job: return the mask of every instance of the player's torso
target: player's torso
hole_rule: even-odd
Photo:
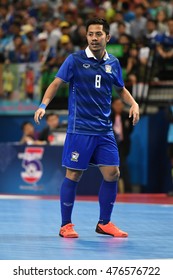
[[[99,61],[93,58],[87,58],[87,56],[83,53],[85,52],[81,52],[79,56],[78,53],[77,53],[73,55],[74,60],[74,86],[82,93],[84,93],[86,89],[87,90],[92,90],[92,92],[96,94],[94,96],[95,98],[97,93],[98,94],[102,96],[102,98],[106,98],[107,95],[111,95],[112,93],[112,87],[114,80],[114,74],[116,74],[112,71],[115,71],[113,66],[114,64],[114,60],[112,59],[103,60]]]
[[[88,59],[84,52],[81,52],[73,55],[73,76],[72,80],[70,84],[70,103],[73,104],[73,111],[75,122],[75,131],[83,131],[88,132],[94,131],[94,134],[105,132],[112,130],[110,118],[110,113],[112,93],[112,89],[114,78],[115,73],[113,73],[113,60],[109,59],[105,61],[106,60],[99,61],[93,58]]]

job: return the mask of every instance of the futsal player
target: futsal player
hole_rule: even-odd
[[[86,49],[69,55],[61,66],[54,80],[47,89],[43,97],[42,102],[36,111],[34,118],[37,124],[44,115],[46,107],[54,97],[62,82],[69,83],[69,95],[68,108],[69,112],[67,133],[63,151],[62,165],[66,168],[66,175],[62,184],[60,192],[60,199],[62,222],[59,235],[66,238],[76,238],[80,235],[74,230],[74,225],[72,222],[72,212],[74,204],[77,185],[83,173],[83,171],[87,169],[89,164],[98,166],[103,177],[98,196],[99,200],[100,212],[98,222],[95,230],[97,233],[109,235],[116,237],[127,237],[128,234],[117,227],[111,220],[111,216],[117,193],[117,184],[119,176],[119,155],[116,141],[114,137],[110,115],[111,111],[112,88],[115,86],[116,90],[124,102],[129,104],[129,117],[132,117],[133,126],[139,121],[139,106],[124,85],[121,69],[118,59],[106,52],[106,44],[110,41],[109,26],[105,19],[93,18],[88,21],[86,25],[86,36],[88,44]]]

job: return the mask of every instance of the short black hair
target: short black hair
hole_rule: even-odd
[[[96,24],[94,25],[98,24],[96,25],[101,25],[103,26],[103,30],[106,34],[107,36],[109,33],[109,26],[108,22],[104,19],[95,17],[96,18],[89,19],[86,23],[86,32],[88,31],[88,27],[91,25]]]
[[[21,129],[23,130],[25,126],[29,124],[33,126],[34,127],[33,123],[29,121],[24,121],[21,125]]]
[[[46,120],[50,119],[48,118],[52,116],[57,116],[58,119],[59,117],[59,115],[54,112],[49,112],[51,113],[46,114]]]

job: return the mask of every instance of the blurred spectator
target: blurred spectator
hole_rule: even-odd
[[[33,100],[34,96],[34,84],[35,80],[33,68],[31,66],[27,66],[26,68],[25,79],[25,87],[26,97],[30,99],[31,100]]]
[[[62,35],[65,35],[72,36],[70,35],[71,31],[70,24],[66,21],[62,21],[62,23],[61,21],[59,25],[61,32]]]
[[[120,21],[122,22],[118,22],[117,30],[117,34],[115,38],[116,38],[116,40],[122,35],[120,34],[125,34],[129,35],[130,32],[128,32],[126,24],[124,21]]]
[[[81,48],[79,49],[83,49],[87,46],[86,33],[86,29],[84,25],[79,25],[72,33],[71,35],[73,44],[74,44],[74,46]]]
[[[167,19],[167,15],[165,10],[161,9],[163,10],[158,11],[158,13],[156,15],[157,29],[159,33],[164,33],[168,31]]]
[[[70,27],[71,27],[71,30],[76,23],[77,11],[75,6],[75,9],[69,10],[66,11],[64,15],[64,20],[68,22]]]
[[[173,17],[173,0],[168,1],[170,2],[167,1],[165,2],[166,6],[166,11],[168,18],[169,18]]]
[[[172,48],[173,44],[173,18],[171,18],[167,20],[168,31],[164,32],[164,33],[157,37],[157,43],[160,44],[162,49],[166,51],[171,49],[169,48]]]
[[[75,51],[77,49],[75,49],[71,39],[68,35],[62,35],[59,42],[58,47],[58,58],[61,58],[61,64],[67,56]]]
[[[20,35],[21,29],[21,23],[18,21],[14,21],[14,23],[13,21],[9,27],[8,32],[8,33],[11,37],[11,41],[12,40],[14,36]]]
[[[35,129],[33,124],[31,122],[27,121],[23,123],[21,127],[23,135],[22,136],[19,142],[20,144],[24,144],[31,145],[39,143],[39,141],[37,142],[39,134]]]
[[[146,23],[146,29],[145,33],[143,37],[143,39],[148,47],[153,48],[151,49],[155,48],[157,40],[157,38],[159,35],[159,33],[157,29],[157,24],[156,20],[152,19],[148,19]]]
[[[157,15],[157,13],[161,10],[163,10],[163,1],[157,0],[152,0],[151,2],[150,0],[150,5],[147,10],[149,17],[153,19],[156,19]]]
[[[129,82],[133,84],[136,83],[137,79],[137,72],[138,63],[137,58],[138,60],[138,54],[136,48],[134,44],[132,44],[133,42],[130,36],[126,34],[121,34],[117,43],[123,46],[123,55],[120,57],[119,58],[120,63],[122,67],[124,79]]]
[[[41,131],[39,136],[39,140],[44,141],[48,144],[58,144],[57,141],[58,141],[58,137],[57,137],[60,132],[64,132],[63,133],[65,137],[66,126],[64,129],[62,125],[60,125],[59,118],[60,117],[56,114],[54,113],[50,113],[46,115],[46,120],[47,126]]]
[[[22,7],[26,12],[28,15],[28,16],[33,17],[37,17],[38,10],[37,9],[35,4],[33,3],[36,1],[32,0],[34,1],[30,0],[23,0],[22,3]]]
[[[173,62],[173,18],[171,18],[167,20],[168,26],[168,32],[166,32],[157,36],[157,44],[156,49],[157,53],[157,64],[156,66],[158,70],[158,78],[162,80],[172,80],[172,76],[173,66],[172,68]]]
[[[77,3],[77,7],[78,15],[82,18],[83,18],[84,21],[86,21],[86,20],[95,16],[95,11],[93,7],[87,4],[87,6],[85,0],[79,0]]]
[[[119,1],[105,1],[97,0],[93,1],[87,0],[72,1],[68,0],[62,1],[55,0],[49,1],[32,0],[14,1],[4,1],[0,2],[0,60],[2,63],[9,58],[10,62],[30,62],[37,61],[41,62],[43,71],[60,66],[63,61],[65,56],[73,50],[84,49],[86,45],[85,29],[84,24],[86,20],[94,16],[100,16],[108,19],[110,23],[110,31],[111,37],[110,44],[119,43],[125,34],[129,36],[130,40],[129,51],[127,46],[123,45],[124,51],[124,56],[120,58],[126,72],[128,81],[134,82],[134,77],[129,69],[133,69],[134,75],[135,58],[134,60],[135,47],[141,39],[148,40],[139,48],[135,48],[138,52],[138,61],[144,66],[147,59],[148,48],[154,48],[156,41],[158,45],[156,59],[157,63],[156,68],[160,67],[164,69],[159,70],[158,78],[162,79],[165,68],[169,68],[172,63],[172,49],[166,49],[161,47],[170,41],[171,33],[168,27],[173,11],[172,1],[164,1],[156,0],[152,1],[146,0],[135,0],[131,2],[127,0]],[[69,36],[70,41],[66,38],[66,43],[63,35]],[[165,67],[161,66],[163,61],[166,65]],[[130,49],[133,55],[128,54]],[[29,45],[28,49],[25,45]],[[21,56],[18,52],[22,52]]]
[[[122,9],[123,17],[125,21],[130,23],[131,21],[135,19],[135,15],[134,11],[130,9],[130,3],[127,1],[123,1],[122,4]]]
[[[137,83],[137,81],[139,77],[139,63],[138,50],[136,46],[135,45],[131,47],[129,51],[129,56],[127,60],[127,64],[126,69],[127,79],[132,85]]]
[[[75,20],[75,22],[71,28],[71,32],[74,32],[77,28],[81,26],[85,26],[84,21],[84,19],[80,16],[78,14]]]
[[[15,49],[16,48],[15,44],[16,42],[18,46],[18,44],[16,39],[17,38],[21,37],[20,34],[20,24],[15,22],[9,26],[9,29],[7,33],[4,32],[3,35],[3,39],[4,40],[0,41],[0,47],[2,43],[3,45],[2,51],[4,51],[4,53],[8,52]],[[21,39],[22,42],[22,37]]]
[[[37,12],[37,21],[38,29],[41,31],[43,28],[44,22],[48,21],[52,21],[51,20],[53,16],[53,11],[51,6],[48,0],[47,2],[44,1],[40,1],[42,2],[38,4],[37,9],[38,7]]]
[[[151,54],[151,48],[148,47],[148,44],[144,37],[143,39],[139,40],[138,43],[138,59],[139,63],[138,72],[138,82],[145,82],[147,68],[149,65],[148,66],[150,56]],[[152,77],[154,76],[150,76],[150,79],[154,78]],[[154,73],[151,74],[154,75]]]
[[[23,41],[21,36],[19,35],[15,35],[17,36],[14,36],[10,43],[8,43],[4,50],[7,58],[8,59],[11,61],[13,61],[13,54],[14,56],[18,54],[19,54],[21,45],[22,45]]]
[[[118,146],[119,150],[120,160],[120,170],[119,191],[122,192],[131,192],[131,187],[128,168],[127,161],[127,157],[129,153],[130,147],[130,134],[132,131],[132,124],[129,118],[129,117],[128,113],[123,109],[125,109],[125,105],[124,104],[120,98],[114,98],[112,102],[112,115],[113,129]]]
[[[1,24],[0,24],[4,32],[7,33],[11,24],[12,24],[13,20],[13,15],[14,9],[12,9],[12,5],[10,5],[7,3],[1,3],[2,1],[0,3],[0,20]]]
[[[143,5],[141,4],[137,4],[134,11],[135,13],[135,20],[134,18],[131,22],[130,20],[130,32],[131,36],[135,39],[137,39],[143,36],[145,33],[146,24],[147,20],[145,16],[145,9]]]
[[[118,8],[119,1],[117,0],[112,0],[110,1],[105,1],[102,5],[105,7],[106,11],[106,19],[109,23],[109,24],[114,21],[114,18],[117,12],[118,10],[119,12],[119,6]]]
[[[39,57],[38,59],[41,64],[42,68],[42,71],[49,69],[55,65],[56,61],[56,49],[53,47],[49,46],[48,41],[48,36],[46,32],[42,32],[38,34],[39,52]]]
[[[20,34],[22,37],[23,42],[28,45],[31,49],[36,51],[37,49],[38,51],[38,44],[37,39],[34,28],[31,24],[26,24],[21,26],[21,30]]]
[[[112,23],[110,23],[110,35],[116,38],[118,38],[118,24],[122,22],[124,22],[125,26],[125,28],[124,33],[129,34],[130,34],[130,24],[128,22],[124,21],[123,15],[122,11],[116,11],[116,12],[113,18]]]
[[[95,11],[95,15],[99,18],[106,18],[106,10],[103,6],[100,6],[96,7]]]
[[[38,60],[38,55],[36,51],[31,49],[29,46],[24,43],[21,43],[19,46],[18,52],[14,51],[10,51],[8,54],[8,58],[11,63],[26,63],[37,62]]]
[[[7,44],[10,42],[8,41],[12,41],[10,40],[12,39],[7,36],[6,35],[3,29],[2,28],[1,26],[0,28],[0,53],[3,53]]]
[[[12,98],[12,94],[14,89],[14,85],[15,77],[10,68],[9,63],[7,63],[4,65],[4,69],[2,75],[3,94],[3,98],[4,97],[8,99],[11,99]]]
[[[48,37],[48,44],[50,47],[54,47],[56,50],[58,42],[62,34],[59,27],[54,26],[53,21],[46,21],[44,24],[44,31],[47,33]]]
[[[75,14],[76,9],[76,5],[75,5],[74,1],[68,0],[62,0],[64,1],[59,1],[58,6],[58,13],[61,14],[64,19],[66,14],[66,13],[70,11],[71,11]]]

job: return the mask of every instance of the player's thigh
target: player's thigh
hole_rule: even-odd
[[[87,169],[94,150],[97,143],[97,139],[96,136],[88,135],[77,134],[73,134],[69,133],[68,135],[67,133],[66,139],[64,145],[62,161],[62,165],[69,169],[78,170],[85,170]]]
[[[106,135],[104,136],[99,136],[99,140],[94,152],[92,158],[91,162],[96,165],[101,166],[119,166],[120,163],[119,154],[118,148],[114,135]]]

